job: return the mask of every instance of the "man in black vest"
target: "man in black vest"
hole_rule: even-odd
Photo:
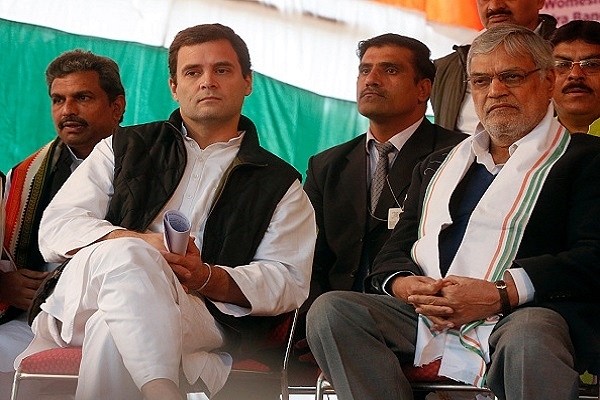
[[[76,397],[82,399],[182,399],[179,388],[180,373],[192,385],[200,380],[213,395],[224,385],[231,363],[230,352],[253,348],[254,340],[270,327],[271,317],[298,308],[307,297],[316,230],[312,207],[300,184],[300,174],[280,159],[260,147],[254,123],[240,114],[244,98],[253,90],[249,52],[243,40],[229,28],[219,24],[193,26],[178,33],[169,49],[170,90],[180,106],[168,120],[124,128],[100,143],[53,200],[41,221],[40,248],[47,260],[59,261],[73,256],[33,324],[35,336],[31,347],[84,346]],[[178,255],[165,246],[163,215],[175,210],[188,219],[191,236]]]

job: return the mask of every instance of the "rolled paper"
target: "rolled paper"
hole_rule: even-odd
[[[163,219],[164,229],[164,242],[166,247],[170,252],[182,255],[185,255],[189,238],[191,226],[190,222],[184,214],[176,210],[169,210],[164,213]]]

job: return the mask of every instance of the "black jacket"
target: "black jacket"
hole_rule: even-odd
[[[390,187],[385,186],[374,214],[383,221],[370,217],[367,204],[368,200],[367,157],[365,149],[366,134],[322,152],[310,158],[304,189],[308,195],[315,210],[318,232],[311,282],[311,292],[305,306],[309,305],[319,294],[332,290],[350,290],[354,283],[356,273],[363,258],[370,264],[391,233],[387,226],[387,210],[391,207],[398,207],[396,200],[402,205],[410,183],[413,168],[428,155],[439,149],[455,145],[467,136],[446,130],[425,119],[401,149],[388,175]]]
[[[553,309],[563,316],[569,325],[571,335],[576,351],[576,365],[582,372],[600,361],[600,320],[597,315],[600,304],[600,140],[590,135],[573,133],[567,151],[553,166],[544,184],[523,235],[513,266],[525,269],[535,288],[535,300],[522,306],[538,306]],[[366,286],[370,292],[383,294],[382,285],[386,278],[398,271],[409,271],[417,275],[422,275],[422,271],[412,259],[410,251],[416,240],[423,201],[428,184],[447,152],[442,151],[431,155],[414,172],[403,217],[397,225],[390,239],[382,249],[374,262],[372,274],[366,278]]]

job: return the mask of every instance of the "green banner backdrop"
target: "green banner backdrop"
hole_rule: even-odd
[[[56,30],[0,19],[0,108],[0,170],[6,173],[11,167],[55,137],[55,133],[50,114],[50,103],[44,77],[46,66],[60,53],[77,48],[89,50],[97,54],[110,57],[118,63],[126,93],[127,103],[123,126],[167,118],[177,104],[172,100],[167,84],[168,74],[166,49],[127,42],[123,42],[69,34]],[[280,82],[254,72],[253,92],[246,101],[242,112],[256,123],[262,145],[295,166],[301,173],[305,173],[308,158],[319,151],[350,139],[365,131],[368,122],[356,112],[355,103],[320,96]]]

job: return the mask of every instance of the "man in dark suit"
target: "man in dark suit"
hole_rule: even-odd
[[[359,42],[357,53],[360,59],[357,82],[357,110],[369,120],[369,130],[356,138],[311,157],[304,187],[316,212],[317,224],[319,229],[313,265],[311,292],[307,306],[320,294],[332,290],[363,290],[363,279],[370,269],[373,259],[390,235],[394,225],[400,215],[414,166],[433,151],[455,145],[466,136],[442,128],[429,122],[424,116],[436,69],[430,59],[430,51],[424,44],[415,39],[394,34],[386,34]],[[376,206],[372,205],[371,190],[379,156],[374,144],[388,142],[393,145],[386,161],[389,170]]]
[[[488,386],[500,400],[545,399],[577,400],[579,373],[588,368],[597,373],[600,348],[598,309],[600,296],[600,139],[584,134],[571,134],[555,120],[551,100],[555,79],[551,45],[530,30],[513,24],[490,28],[473,42],[468,58],[469,80],[480,124],[475,134],[448,152],[434,152],[415,169],[401,220],[380,252],[364,285],[373,293],[329,292],[316,299],[307,315],[307,337],[311,350],[323,371],[332,382],[339,399],[413,399],[410,385],[400,367],[401,363],[425,364],[441,359],[439,374],[481,387]]]

